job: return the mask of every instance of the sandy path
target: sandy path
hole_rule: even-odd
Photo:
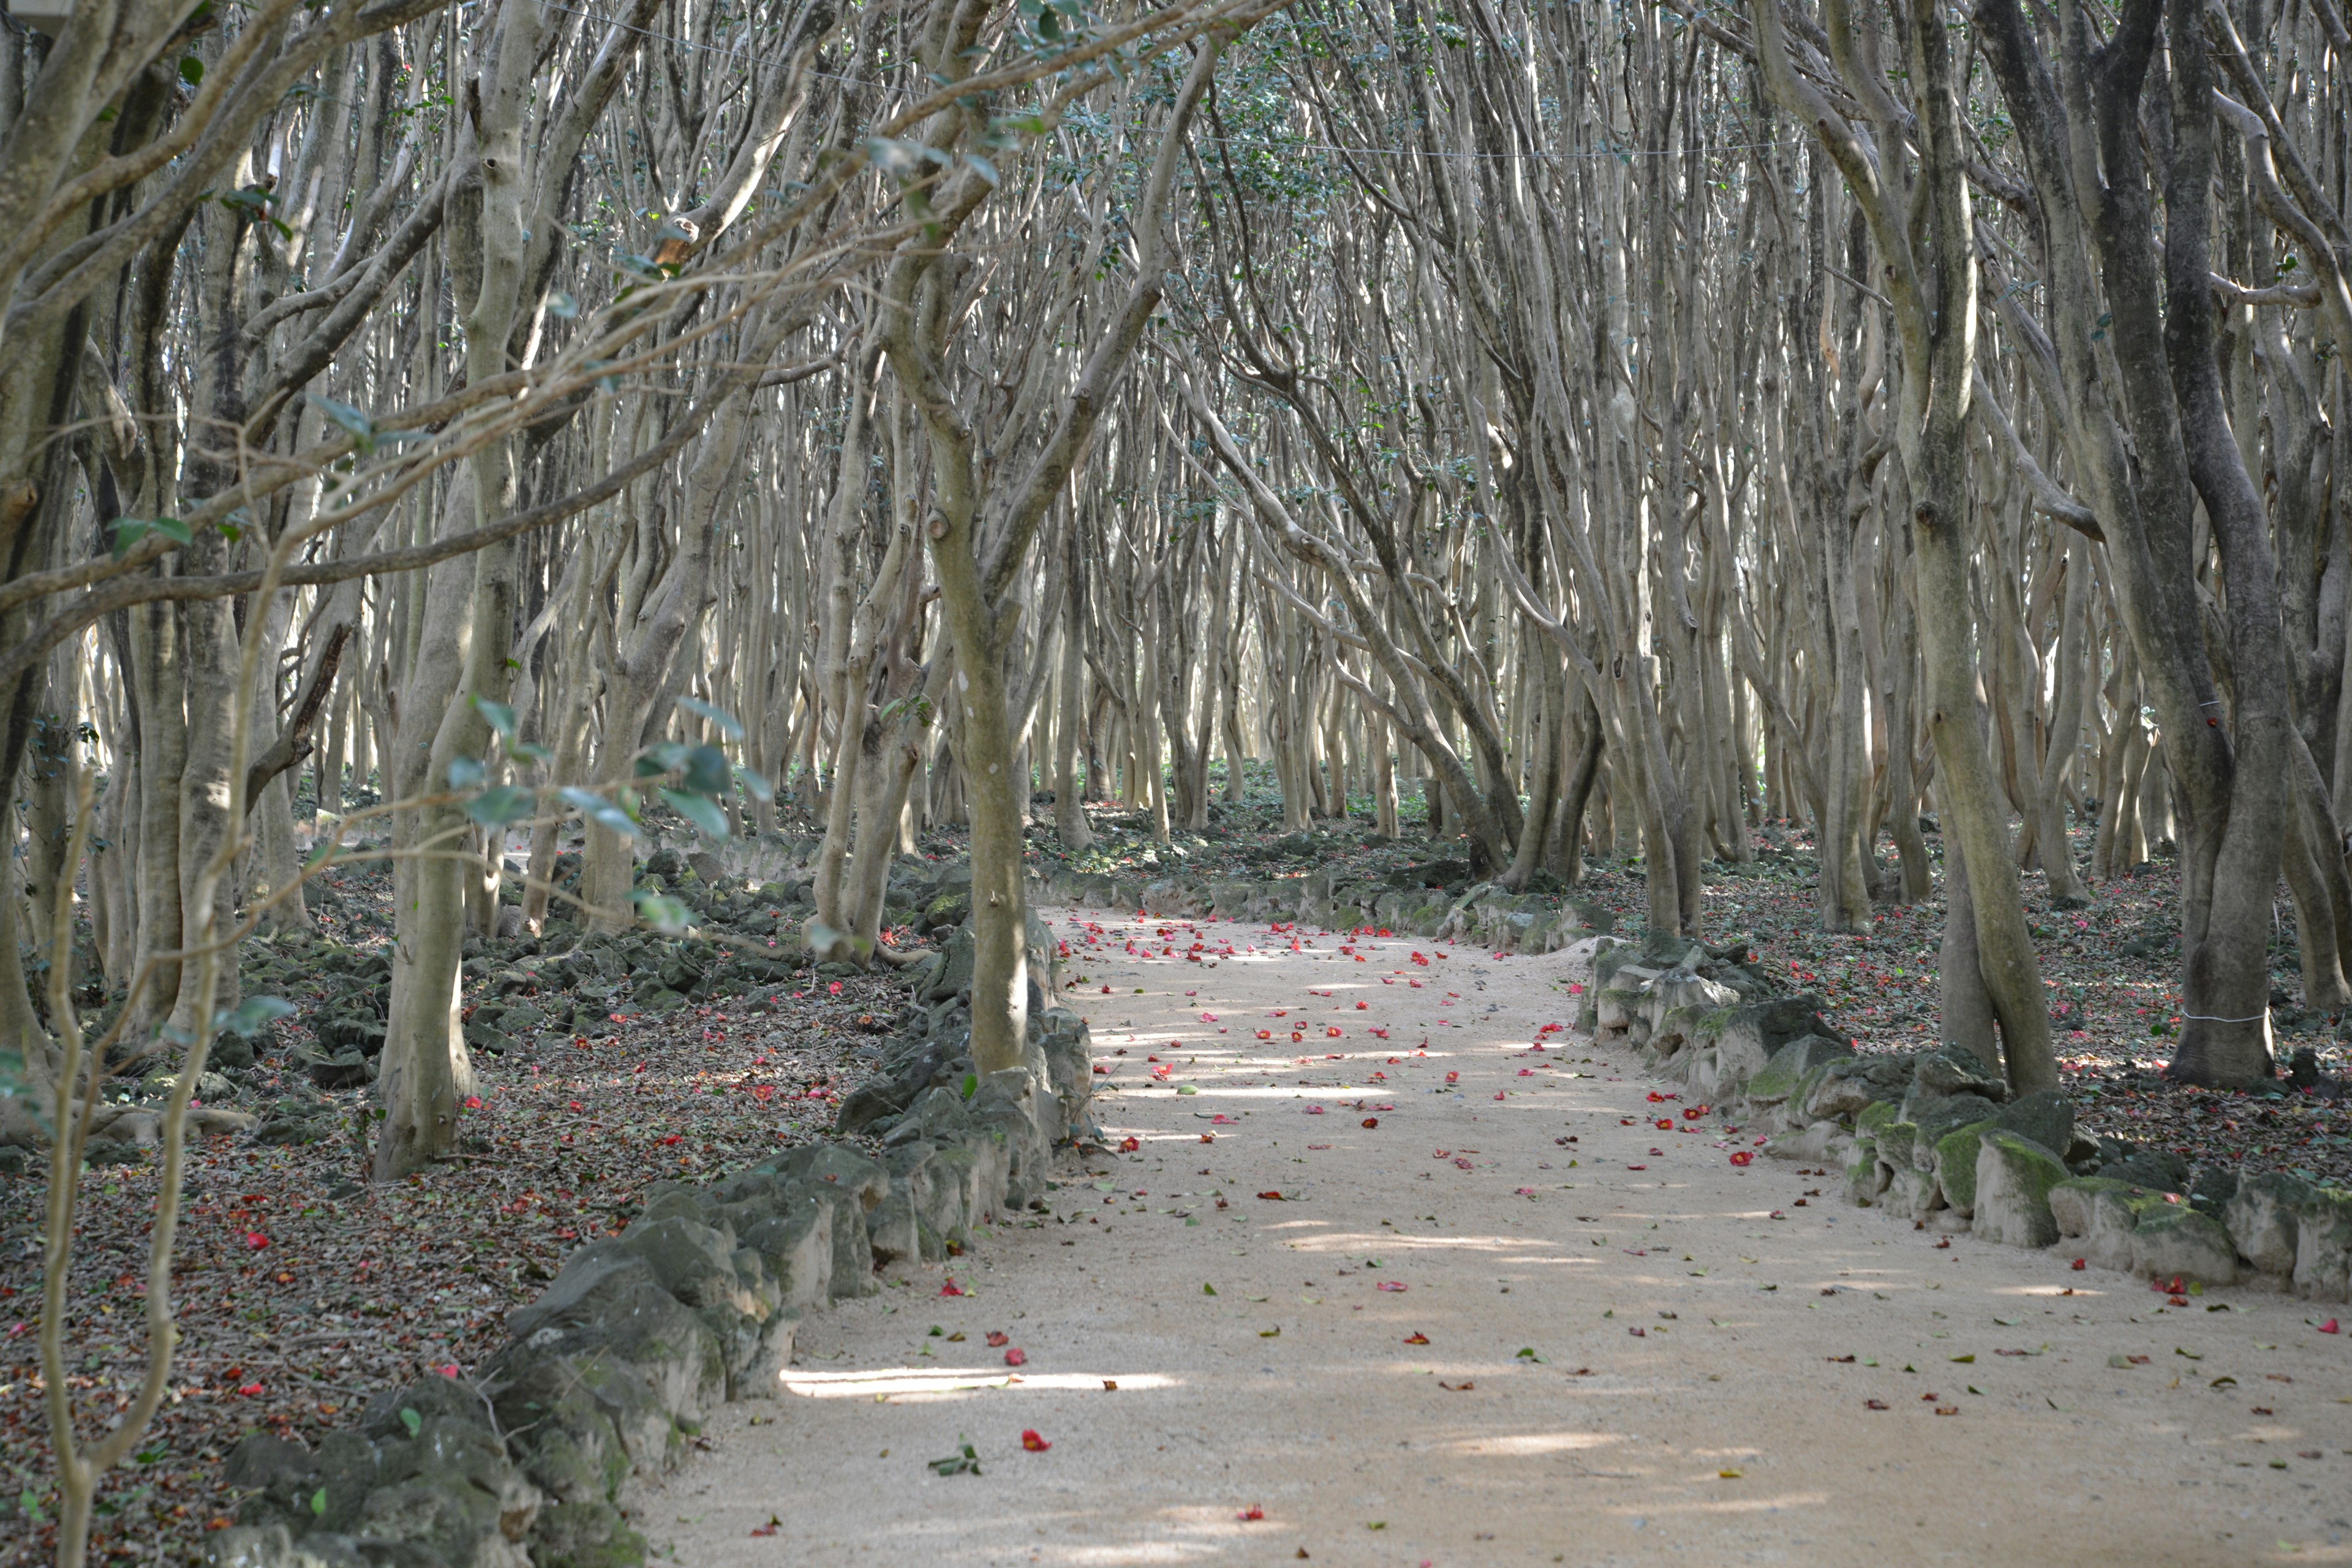
[[[781,1403],[730,1405],[705,1436],[712,1448],[646,1499],[640,1526],[682,1564],[974,1564],[1695,1563],[2131,1564],[2352,1562],[2352,1364],[2296,1300],[2241,1289],[2168,1310],[2141,1284],[2057,1258],[1928,1233],[1805,1191],[1834,1185],[1770,1158],[1730,1163],[1753,1140],[1645,1099],[1653,1086],[1583,1039],[1538,1030],[1573,1020],[1567,957],[1503,959],[1409,941],[1347,939],[1202,921],[1210,963],[1184,962],[1193,926],[1099,918],[1100,945],[1055,910],[1115,1092],[1097,1103],[1107,1131],[1141,1144],[1053,1194],[1054,1215],[814,1322]],[[985,1473],[937,1478],[926,1468],[967,1436]],[[989,1331],[1027,1355],[1015,1384]]]

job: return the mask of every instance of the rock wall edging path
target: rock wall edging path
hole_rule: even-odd
[[[2011,1099],[2006,1084],[1971,1055],[1942,1049],[1864,1056],[1822,1026],[1815,997],[1738,997],[1707,972],[1723,968],[1719,955],[1698,944],[1654,943],[1641,948],[1603,939],[1591,943],[1592,989],[1579,1025],[1601,1037],[1628,1040],[1661,1079],[1682,1084],[1769,1136],[1763,1152],[1838,1171],[1848,1200],[1936,1228],[2012,1246],[2057,1248],[2092,1266],[2183,1286],[2259,1280],[2319,1302],[2352,1302],[2352,1194],[2276,1172],[2242,1175],[2224,1165],[2196,1168],[2171,1152],[2101,1142],[2076,1131],[2073,1102],[2053,1089]]]
[[[258,1432],[232,1453],[226,1479],[252,1490],[236,1524],[207,1545],[213,1568],[624,1568],[645,1562],[646,1542],[626,1521],[633,1482],[671,1471],[689,1455],[705,1417],[723,1400],[773,1397],[801,1323],[836,1299],[877,1293],[892,1267],[949,1257],[984,1226],[1042,1196],[1056,1149],[1087,1130],[1091,1077],[1087,1024],[1051,1002],[1055,963],[1053,938],[1032,915],[1026,941],[1033,977],[1030,1063],[980,1079],[969,1058],[970,926],[952,931],[944,950],[907,973],[918,1004],[877,1079],[845,1100],[835,1131],[881,1135],[880,1160],[837,1142],[811,1143],[713,1183],[656,1183],[625,1233],[580,1247],[540,1300],[509,1317],[509,1342],[469,1381],[428,1376],[372,1400],[358,1428],[331,1434],[314,1453]]]

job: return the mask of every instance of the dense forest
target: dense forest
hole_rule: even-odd
[[[2269,1081],[2281,932],[2308,1014],[2352,1005],[2352,740],[2346,584],[2352,575],[2352,131],[2337,0],[1639,3],[834,0],[36,0],[0,26],[0,768],[15,787],[0,921],[0,1132],[48,1165],[48,1330],[56,1337],[82,1149],[144,1106],[160,1142],[151,1324],[168,1338],[173,1207],[212,1043],[296,1011],[239,979],[254,940],[313,930],[320,879],[373,866],[389,877],[388,994],[363,1157],[383,1184],[449,1159],[479,1100],[466,1026],[468,942],[695,927],[643,860],[660,841],[738,850],[816,838],[810,897],[784,932],[809,961],[887,973],[919,956],[890,888],[902,857],[943,833],[971,859],[971,1056],[983,1076],[1034,1055],[1024,911],[1038,856],[1081,864],[1111,828],[1173,860],[1270,771],[1284,834],[1355,814],[1378,835],[1436,840],[1483,884],[1565,895],[1599,868],[1638,872],[1641,929],[1713,941],[1708,882],[1793,824],[1813,850],[1810,920],[1829,933],[1940,899],[1938,1032],[2024,1093],[2059,1081],[2035,920],[2160,861],[2178,875],[2168,1078],[2231,1089]],[[59,1420],[70,1563],[98,1476],[125,1458],[168,1391],[162,1356],[108,1431]]]

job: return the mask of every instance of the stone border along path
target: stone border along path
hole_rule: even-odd
[[[2215,1287],[2173,1298],[2130,1276],[1958,1232],[1892,1121],[1972,1090],[1901,1058],[1904,1086],[1877,1082],[1820,1036],[1748,1038],[1811,1023],[1803,999],[1665,997],[1602,954],[1609,987],[1587,992],[1598,943],[1507,956],[1425,937],[1349,937],[1255,921],[1130,911],[1168,893],[1118,888],[1124,907],[1040,910],[1069,951],[1067,1000],[1092,1020],[1105,1135],[1125,1148],[1058,1173],[1045,1208],[962,1258],[896,1267],[880,1295],[849,1301],[802,1331],[779,1405],[727,1406],[703,1430],[712,1452],[632,1498],[659,1556],[699,1568],[778,1564],[1654,1563],[2188,1564],[2352,1561],[2352,1391],[2344,1337],[2315,1331],[2328,1310],[2273,1289]],[[1638,1076],[1649,1058],[1685,1079],[1774,1065],[1765,1045],[1801,1046],[1809,1114],[1793,1163],[1759,1157],[1759,1121],[1712,1110],[1686,1083]],[[1867,1178],[1830,1164],[1837,1139],[1873,1145]],[[1748,972],[1713,954],[1669,984]],[[1582,1007],[1624,1028],[1598,1043],[1574,1029]],[[1576,932],[1538,920],[1526,948],[1558,947]],[[1980,1152],[2021,1135],[1998,1124],[1970,1133]],[[934,1473],[969,1444],[979,1473]],[[1840,1113],[1814,1096],[1831,1080],[1855,1104]],[[1921,1219],[1889,1212],[1897,1175]],[[1872,1118],[1856,1140],[1837,1116]]]
[[[880,1162],[840,1142],[811,1142],[716,1182],[653,1182],[624,1233],[578,1247],[540,1300],[508,1316],[509,1344],[471,1373],[428,1377],[371,1399],[358,1429],[333,1433],[313,1452],[259,1430],[242,1439],[224,1468],[227,1484],[250,1489],[236,1525],[211,1538],[205,1556],[214,1568],[617,1568],[644,1562],[645,1542],[628,1521],[636,1489],[690,1458],[709,1418],[730,1400],[773,1401],[803,1323],[822,1307],[881,1292],[880,1269],[948,1257],[981,1229],[1045,1196],[1056,1146],[1084,1122],[1091,1086],[1087,1026],[1070,1013],[1034,1006],[1031,1037],[1038,1068],[973,1077],[968,1052],[971,936],[968,924],[907,977],[917,1003],[887,1071],[844,1104],[845,1122],[892,1131]],[[1031,966],[1052,984],[1053,937],[1033,916],[1027,931]]]

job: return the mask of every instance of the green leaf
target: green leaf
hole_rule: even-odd
[[[709,796],[663,787],[659,793],[671,806],[689,819],[705,837],[723,840],[730,837],[730,827],[725,812]]]
[[[328,1496],[326,1489],[322,1487],[314,1491],[308,1504],[315,1516],[323,1516],[327,1509]],[[404,1415],[414,1415],[414,1412],[404,1412]]]
[[[961,1473],[969,1473],[977,1477],[982,1474],[974,1446],[960,1433],[958,1453],[946,1458],[928,1462],[928,1467],[943,1477]]]
[[[517,727],[517,717],[513,709],[508,705],[486,699],[477,694],[471,694],[467,700],[505,742],[512,742],[515,738]]]
[[[478,789],[487,776],[485,766],[480,760],[471,757],[460,756],[452,760],[447,768],[447,777],[450,787],[458,790]]]
[[[739,764],[732,771],[736,779],[746,792],[755,799],[764,803],[773,801],[775,794],[772,784],[759,772]]]
[[[635,775],[641,778],[658,777],[680,769],[685,765],[689,750],[682,742],[666,742],[649,747],[635,760]]]
[[[690,923],[690,913],[681,900],[667,895],[639,889],[632,894],[638,918],[666,935],[677,936],[686,934]]]
[[[702,746],[689,752],[685,760],[681,787],[691,792],[715,797],[723,797],[731,786],[731,771],[724,754],[715,747]]]
[[[467,802],[464,809],[468,818],[486,827],[500,827],[530,816],[535,803],[532,791],[516,786],[500,786],[484,791]]]
[[[202,58],[191,54],[183,57],[178,63],[178,74],[183,80],[192,86],[201,84],[206,71]]]
[[[602,796],[583,789],[568,786],[558,791],[560,798],[590,820],[610,831],[627,837],[635,837],[638,830],[637,824],[617,805]]]
[[[869,939],[836,930],[813,919],[804,929],[808,943],[812,952],[825,952],[839,944],[846,944],[852,952],[862,955],[872,952],[873,943]]]
[[[236,1034],[241,1037],[252,1038],[276,1019],[290,1016],[297,1011],[294,1005],[283,998],[270,995],[257,995],[245,998],[233,1012],[225,1010],[215,1014],[215,1028]]]
[[[923,150],[921,144],[908,140],[869,136],[863,141],[863,148],[871,164],[885,174],[899,179],[910,178],[918,172]]]
[[[980,1080],[976,1073],[966,1073],[962,1079],[961,1098],[966,1100],[971,1100],[975,1094]]]
[[[356,406],[312,393],[308,399],[331,420],[352,437],[357,449],[362,456],[372,455],[379,438],[373,416]]]
[[[413,1438],[419,1435],[423,1422],[421,1415],[414,1408],[404,1407],[399,1411],[399,1419],[409,1435]]]
[[[580,307],[576,299],[567,292],[558,290],[550,294],[546,301],[546,310],[551,314],[565,320],[574,319],[579,313]]]
[[[166,537],[181,546],[190,543],[193,536],[189,525],[180,520],[165,518],[145,519],[118,518],[112,525],[111,554],[119,560],[143,536],[151,531]]]
[[[680,697],[677,705],[702,718],[715,726],[726,739],[740,742],[744,732],[741,724],[731,713],[691,697]]]

